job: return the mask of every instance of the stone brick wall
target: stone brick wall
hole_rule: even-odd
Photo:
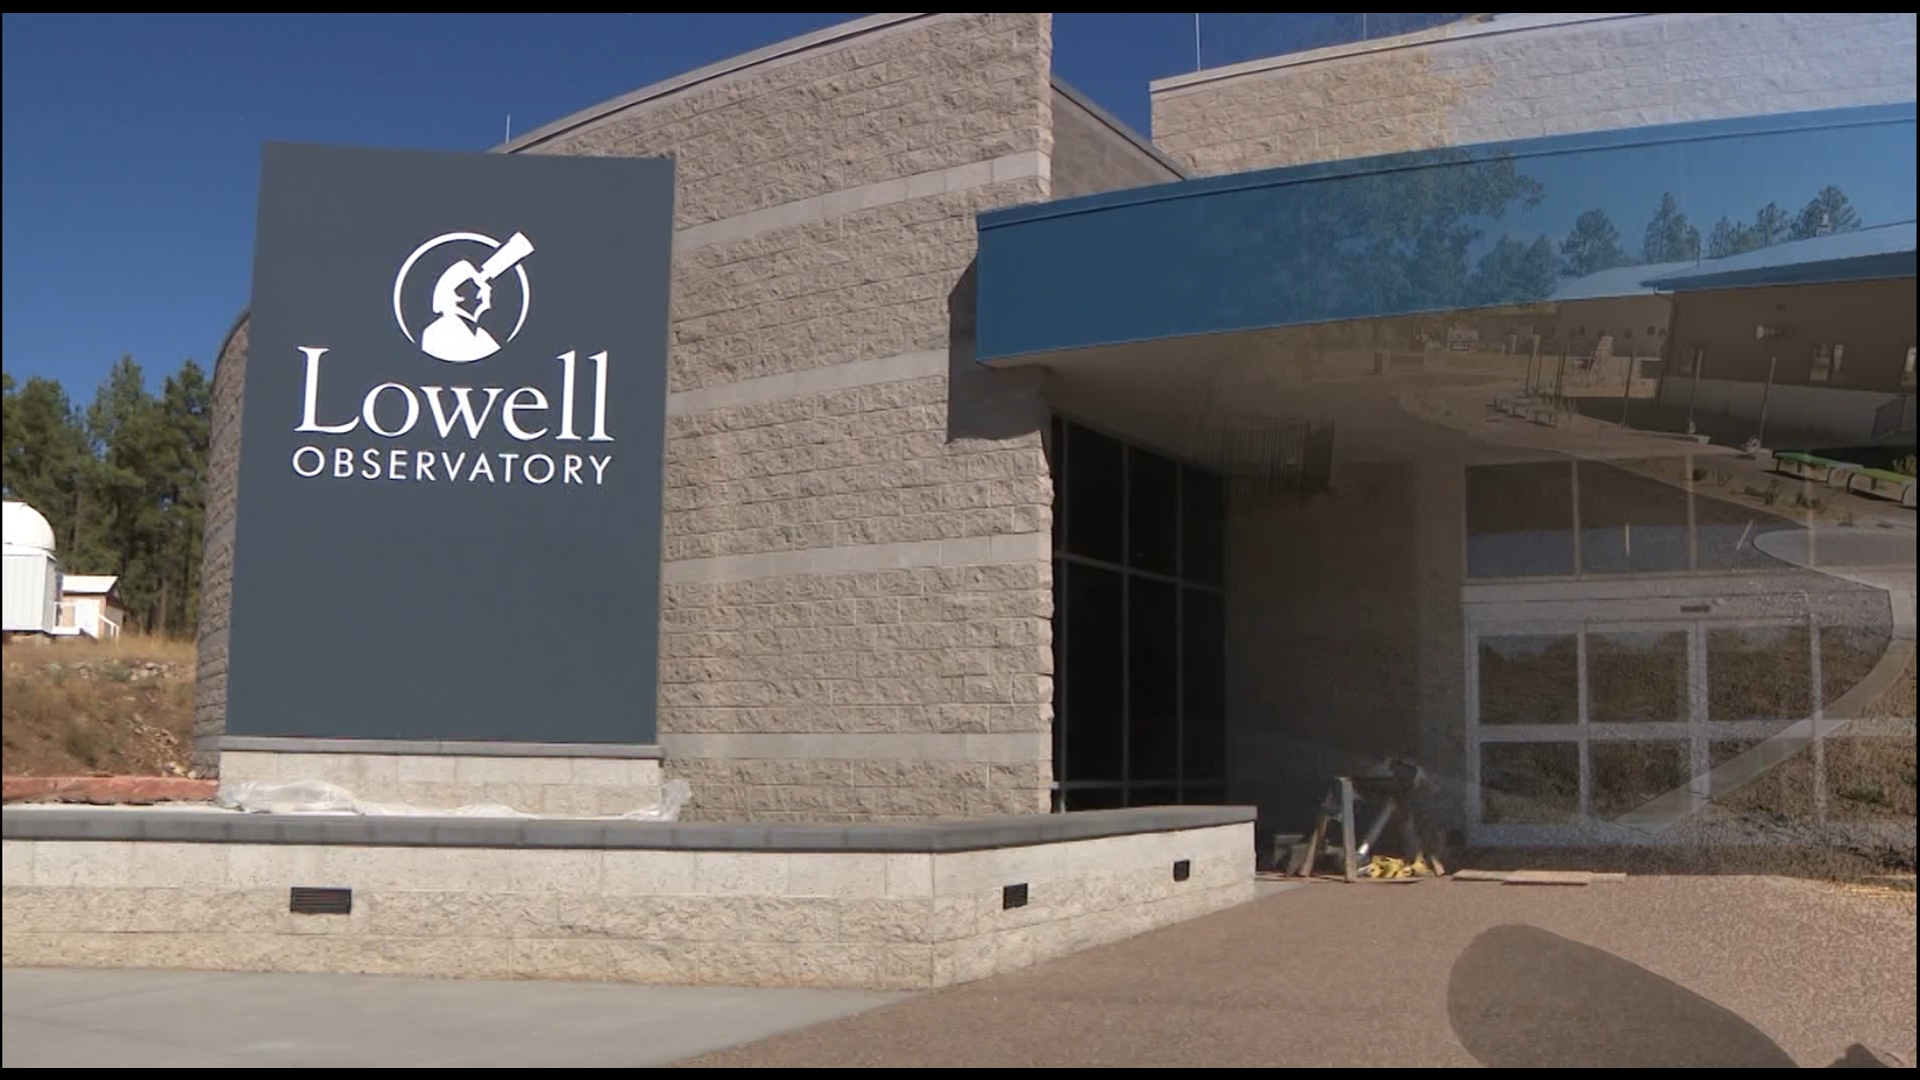
[[[987,977],[1230,907],[1253,898],[1250,823],[961,852],[662,850],[585,848],[504,848],[29,840],[5,840],[5,961],[7,965],[346,973],[915,990]],[[291,914],[288,888],[321,883],[353,891],[349,915]],[[1014,882],[1028,885],[1028,905],[1005,909],[1001,889]],[[1187,860],[1191,874],[1181,881],[1169,874],[1173,860]]]
[[[1050,17],[1042,15],[940,14],[863,20],[876,29],[820,43],[553,133],[534,132],[528,152],[676,156],[679,175],[667,462],[660,729],[668,773],[691,781],[695,819],[885,819],[1045,810],[1049,780],[1051,579],[1044,555],[1051,495],[1039,433],[1046,415],[1039,399],[949,374],[971,364],[969,271],[978,211],[1049,196]]]
[[[244,314],[230,332],[216,357],[214,378],[197,646],[197,659],[191,763],[203,775],[216,776],[219,763],[218,741],[226,725],[226,670],[241,422],[241,395],[247,359],[248,325]]]
[[[1052,111],[1054,146],[1052,165],[1053,197],[1066,198],[1183,179],[1184,172],[1153,145],[1080,93],[1056,78],[1053,82]]]
[[[1208,175],[1437,147],[1666,123],[1905,101],[1916,98],[1915,17],[1914,13],[1651,13],[1618,15],[1521,15],[1281,57],[1163,80],[1153,84],[1153,138],[1162,149],[1197,173]]]
[[[678,189],[670,356],[660,732],[669,774],[692,782],[690,817],[867,819],[1046,810],[1051,776],[1050,487],[1041,440],[1047,409],[1028,383],[972,364],[971,270],[977,212],[1051,196],[1050,15],[939,13],[869,17],[648,88],[520,137],[507,152],[676,157]],[[207,602],[203,671],[224,661],[224,601]],[[211,735],[224,717],[219,684],[210,682],[202,708]],[[208,593],[224,588],[227,570],[209,543]],[[232,354],[220,376],[238,388]]]

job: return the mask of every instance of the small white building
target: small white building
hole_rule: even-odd
[[[62,576],[55,554],[55,537],[49,522],[28,504],[8,500],[0,517],[0,547],[4,554],[3,586],[0,590],[0,608],[4,609],[0,633],[58,634]]]
[[[98,640],[118,637],[125,619],[125,609],[117,589],[118,577],[113,575],[75,575],[62,575],[60,601],[55,632],[75,632]]]

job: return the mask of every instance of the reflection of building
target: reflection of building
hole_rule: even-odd
[[[1914,222],[1908,222],[1786,243],[1647,279],[1673,296],[1676,350],[1659,396],[1669,407],[1688,408],[1696,415],[1758,421],[1764,400],[1769,445],[1849,446],[1901,441],[1912,445],[1916,308]]]
[[[1604,338],[1610,340],[1613,357],[1631,356],[1644,362],[1664,357],[1672,302],[1644,283],[1651,277],[1692,268],[1694,263],[1667,263],[1616,267],[1565,282],[1550,298],[1557,306],[1556,317],[1543,335],[1580,353],[1590,356]]]
[[[678,156],[658,752],[705,818],[876,820],[1209,799],[1260,803],[1270,829],[1296,824],[1328,772],[1407,753],[1451,785],[1438,821],[1465,824],[1470,623],[1463,605],[1484,497],[1518,515],[1573,496],[1561,482],[1478,491],[1475,467],[1515,456],[1487,432],[1523,426],[1548,443],[1528,460],[1603,454],[1677,455],[1681,443],[1618,444],[1487,415],[1485,385],[1518,386],[1532,358],[1510,334],[1653,357],[1668,300],[1648,293],[1639,266],[1617,290],[1584,278],[1555,298],[1552,240],[1618,189],[1716,192],[1725,173],[1796,207],[1810,194],[1788,164],[1846,152],[1871,162],[1880,188],[1912,201],[1913,61],[1856,62],[1857,51],[1912,38],[1913,15],[1495,16],[1492,20],[1165,80],[1152,93],[1158,148],[1053,82],[1048,15],[879,15],[623,97],[520,137],[506,152]],[[1728,566],[1685,561],[1688,501],[1595,470],[1576,531],[1558,517],[1515,559],[1578,543],[1541,577],[1660,579],[1667,607],[1605,631],[1706,642],[1690,606],[1756,598],[1782,579],[1731,509],[1693,533]],[[243,324],[219,360],[202,632],[203,669],[223,671],[236,407],[248,358]],[[225,707],[214,679],[200,701],[200,763],[217,761]],[[1555,675],[1520,674],[1564,710],[1565,663]],[[1439,349],[1456,327],[1480,338],[1474,352]],[[1691,123],[1621,133],[1651,115]],[[1636,251],[1640,221],[1617,222]]]

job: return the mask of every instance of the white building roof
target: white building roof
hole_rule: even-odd
[[[54,532],[45,517],[24,502],[4,501],[4,510],[0,514],[0,541],[8,548],[35,551],[52,554],[56,547]]]
[[[104,595],[112,591],[118,580],[116,575],[70,575],[62,576],[62,592],[69,595]]]
[[[1631,264],[1600,271],[1563,283],[1548,299],[1560,302],[1655,295],[1656,290],[1646,282],[1656,278],[1693,269],[1697,264],[1692,261],[1651,264]]]

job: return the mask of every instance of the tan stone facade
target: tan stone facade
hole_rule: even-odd
[[[1244,902],[1252,897],[1249,823],[976,851],[920,853],[377,847],[128,841],[5,840],[5,962],[11,966],[92,966],[919,989],[982,978]],[[318,883],[354,890],[351,914],[303,915],[289,912],[289,887]],[[1026,886],[1028,903],[1008,909],[1001,890],[1015,882]],[[1184,881],[1169,871],[1175,859],[1189,864]]]
[[[1042,440],[1048,410],[1031,379],[979,370],[972,361],[972,265],[978,212],[1053,197],[1053,158],[1067,162],[1074,194],[1175,178],[1178,169],[1076,95],[1052,86],[1049,14],[876,15],[665,82],[521,136],[506,152],[675,157],[678,178],[666,461],[659,738],[668,774],[691,781],[695,818],[877,820],[1047,810],[1051,768],[1051,488]],[[221,735],[239,397],[248,342],[244,320],[219,357],[195,762],[214,769]],[[1066,117],[1056,146],[1055,111]]]
[[[934,15],[887,22],[576,124],[530,135],[520,152],[676,157],[680,177],[669,388],[698,397],[669,405],[659,726],[670,773],[692,782],[694,815],[707,818],[872,819],[1044,810],[1050,771],[1041,739],[1023,761],[994,763],[967,758],[966,735],[1045,732],[1050,715],[1049,578],[1032,545],[994,546],[994,538],[1046,535],[1051,494],[1039,437],[1045,410],[1029,395],[1002,395],[985,407],[992,431],[959,429],[948,367],[971,364],[966,278],[979,210],[1048,198],[1050,19],[1044,15]],[[843,735],[918,736],[894,756],[851,756],[833,740]],[[740,735],[729,758],[703,757],[697,735]],[[905,750],[931,742],[954,751],[937,761]],[[850,380],[819,374],[865,364]]]
[[[1197,174],[1210,175],[1424,149],[1656,124],[1913,100],[1915,17],[1912,13],[1646,13],[1613,15],[1519,15],[1300,53],[1160,80],[1153,85],[1152,135],[1157,145]]]

